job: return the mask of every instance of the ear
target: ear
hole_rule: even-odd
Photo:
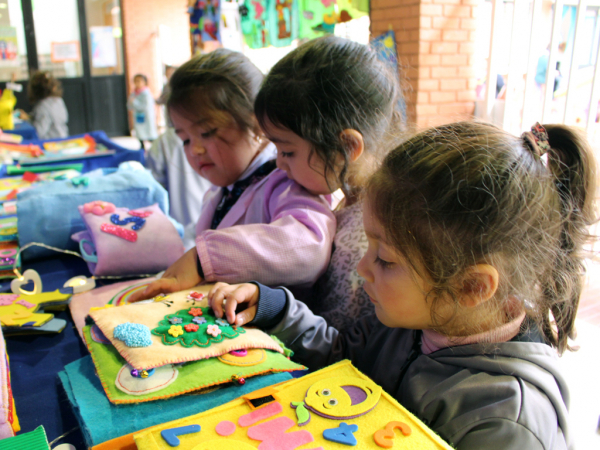
[[[461,302],[464,307],[476,307],[492,298],[496,292],[498,287],[499,275],[495,267],[488,264],[478,264],[468,268],[462,280],[462,295]]]
[[[356,161],[362,154],[364,150],[364,141],[361,133],[356,130],[352,129],[344,129],[340,134],[340,138],[348,150],[350,163]]]

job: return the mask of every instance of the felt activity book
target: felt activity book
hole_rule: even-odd
[[[80,252],[91,273],[97,276],[115,275],[119,276],[147,274],[154,274],[166,269],[183,255],[184,249],[182,240],[176,228],[171,221],[162,211],[157,203],[147,206],[133,209],[118,207],[107,201],[94,201],[77,207],[87,229],[76,233],[71,237],[79,243]]]
[[[179,450],[223,450],[230,449],[243,450],[262,449],[284,450],[303,449],[309,450],[343,448],[350,446],[360,449],[392,448],[428,450],[451,449],[443,440],[371,380],[356,369],[347,359],[306,376],[248,394],[214,409],[148,429],[134,435],[138,450],[171,450],[174,446]]]
[[[103,388],[110,402],[117,404],[137,403],[169,398],[190,392],[198,393],[209,392],[216,386],[231,383],[238,385],[246,384],[249,377],[270,373],[303,370],[304,366],[294,363],[278,352],[260,348],[246,349],[224,354],[220,356],[182,364],[170,364],[146,371],[147,377],[142,376],[126,363],[113,346],[101,333],[94,324],[84,328],[85,341],[91,355]]]
[[[263,348],[283,353],[282,346],[262,331],[254,328],[232,326],[225,320],[216,318],[211,309],[207,307],[207,300],[203,294],[194,290],[187,290],[160,296],[149,303],[137,303],[116,307],[109,307],[90,311],[90,317],[106,339],[112,343],[120,355],[136,370],[146,370],[171,364],[177,364],[220,356],[236,350]]]
[[[37,332],[60,332],[67,323],[62,319],[55,319],[53,314],[43,311],[44,308],[62,306],[68,304],[73,292],[73,288],[63,288],[48,292],[36,291],[35,285],[42,286],[39,276],[36,271],[27,270],[20,279],[13,279],[11,286],[19,287],[33,281],[35,289],[29,294],[21,294],[8,293],[0,294],[0,320],[4,334],[21,334]]]
[[[132,435],[146,428],[208,410],[259,389],[291,379],[291,374],[284,372],[249,378],[244,385],[230,383],[221,387],[202,394],[192,393],[155,402],[149,402],[134,404],[113,404],[109,402],[90,356],[86,356],[67,365],[59,375],[60,380],[70,402],[88,447],[100,446],[103,450],[137,450]]]

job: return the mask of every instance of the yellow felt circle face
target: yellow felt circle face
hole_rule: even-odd
[[[200,444],[192,448],[192,450],[229,450],[233,449],[240,450],[256,450],[256,448],[247,443],[240,441],[229,439],[216,439],[214,440],[208,441]]]
[[[318,414],[328,417],[338,418],[340,419],[357,417],[368,412],[376,406],[381,396],[381,387],[370,381],[355,377],[336,377],[322,380],[312,385],[307,392],[305,400],[305,405]]]
[[[267,354],[264,349],[247,349],[247,352],[245,356],[236,356],[235,354],[229,353],[224,354],[218,357],[219,360],[224,363],[229,365],[240,366],[251,366],[256,365],[266,360]]]

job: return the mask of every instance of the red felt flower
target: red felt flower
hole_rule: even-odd
[[[203,315],[201,308],[195,308],[193,307],[187,312],[191,315],[196,316],[194,317]]]
[[[199,328],[200,327],[196,324],[186,324],[184,327],[187,332],[194,332],[198,330]]]

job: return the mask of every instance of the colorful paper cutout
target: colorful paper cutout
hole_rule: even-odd
[[[0,321],[3,327],[23,327],[27,328],[40,327],[48,323],[54,318],[54,314],[40,312],[45,306],[58,305],[64,305],[68,303],[72,294],[72,289],[61,289],[52,292],[40,293],[32,295],[16,295],[16,299],[9,303],[5,300],[9,304],[0,305]],[[7,299],[12,297],[6,296]]]
[[[122,341],[129,347],[146,347],[152,344],[149,328],[141,324],[127,322],[119,325],[114,329],[113,334],[114,338]]]

